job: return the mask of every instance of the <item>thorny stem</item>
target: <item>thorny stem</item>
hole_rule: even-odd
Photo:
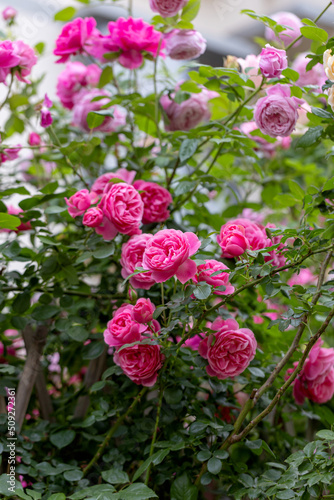
[[[12,88],[14,80],[14,75],[12,72],[11,77],[11,79],[10,84],[8,88],[8,91],[6,97],[4,101],[0,106],[0,111],[3,108],[7,101],[10,95]]]
[[[157,412],[154,431],[151,443],[149,457],[151,457],[152,456],[154,451],[154,447],[156,440],[159,422],[160,418],[162,403],[163,396],[164,392],[161,384],[160,387],[160,394],[158,403]],[[146,475],[145,478],[145,485],[148,485],[151,467],[153,463],[150,463],[147,469]]]

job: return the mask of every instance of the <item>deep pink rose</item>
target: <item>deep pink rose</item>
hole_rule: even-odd
[[[267,96],[259,99],[256,104],[254,112],[254,118],[257,125],[261,132],[272,137],[276,137],[278,136],[285,137],[291,135],[294,129],[298,119],[298,108],[304,101],[291,95],[290,87],[286,85],[277,84],[267,89]]]
[[[171,229],[166,229],[158,232],[148,241],[143,258],[143,267],[148,270],[152,271],[152,278],[158,283],[165,282],[174,275],[183,283],[194,277],[197,270],[196,264],[189,257],[196,253],[202,243],[195,234],[190,232],[183,233],[182,231]]]
[[[322,348],[323,341],[320,338],[310,351],[309,356],[306,360],[302,370],[293,383],[293,394],[297,404],[303,404],[306,397],[316,403],[320,404],[325,403],[334,397],[334,348]],[[294,362],[294,368],[287,370],[286,379],[293,373],[299,362]]]
[[[34,132],[31,132],[29,135],[28,141],[29,145],[34,146],[39,146],[41,143],[41,139],[40,135]]]
[[[119,351],[114,354],[114,362],[121,367],[124,373],[136,384],[151,387],[156,383],[158,372],[163,365],[164,357],[161,353],[159,345],[143,344],[140,344],[129,347],[127,347]]]
[[[214,287],[213,293],[219,295],[228,295],[234,292],[234,287],[230,284],[229,279],[229,274],[226,272],[222,272],[217,274],[218,271],[222,271],[230,269],[226,265],[218,261],[212,259],[210,260],[206,260],[204,264],[199,265],[197,268],[197,272],[193,279],[195,283],[205,282]],[[225,286],[225,291],[214,289],[221,286]]]
[[[284,69],[288,67],[287,55],[285,50],[281,50],[271,46],[272,45],[267,44],[262,50],[260,54],[259,66],[261,71],[262,75],[267,78],[272,78],[279,77]]]
[[[63,63],[67,61],[71,55],[74,55],[80,53],[85,52],[93,56],[98,56],[97,49],[98,47],[102,47],[101,43],[104,39],[101,34],[96,28],[96,20],[91,17],[89,18],[77,18],[65,25],[56,41],[56,47],[53,53],[61,58],[56,61],[58,63]]]
[[[51,108],[53,104],[51,100],[49,98],[47,94],[45,94],[45,95],[41,110],[41,121],[40,123],[43,128],[47,128],[48,127],[53,123],[53,119],[51,114],[49,110],[49,108]]]
[[[283,42],[285,46],[289,45],[292,42],[298,38],[301,34],[300,29],[303,25],[301,21],[294,13],[282,11],[270,16],[271,18],[279,24],[287,27],[288,28],[276,35],[272,29],[266,27],[265,32],[265,38],[269,41],[274,41],[278,43]],[[302,42],[298,40],[295,44],[296,47]]]
[[[9,148],[5,148],[0,155],[0,164],[5,162],[8,161],[12,161],[18,158],[19,157],[19,153],[21,150],[21,145],[19,144],[14,147]]]
[[[200,33],[194,30],[184,30],[174,29],[165,35],[166,49],[166,53],[171,59],[178,60],[188,60],[197,58],[205,52],[206,48],[206,41]]]
[[[219,319],[212,324],[211,329],[218,331],[214,334],[212,334],[200,341],[199,352],[202,357],[208,360],[209,365],[206,369],[209,376],[216,376],[220,379],[224,379],[240,375],[248,366],[255,356],[257,345],[256,340],[252,331],[246,328],[239,328],[238,323],[232,319],[224,320]]]
[[[104,332],[104,339],[107,345],[114,347],[119,347],[125,344],[129,344],[140,340],[141,333],[147,329],[146,325],[142,325],[135,321],[132,316],[133,306],[129,304],[123,304],[114,314],[112,319],[107,323],[107,328]]]
[[[28,45],[21,40],[17,40],[13,42],[14,49],[14,53],[19,57],[19,62],[15,68],[15,73],[19,81],[30,84],[30,80],[26,79],[26,78],[31,72],[32,67],[37,63],[37,57],[33,48]]]
[[[136,235],[132,236],[127,242],[123,244],[120,263],[122,267],[121,275],[125,279],[130,275],[134,273],[137,268],[143,267],[143,257],[148,241],[152,239],[153,235],[144,233],[146,234]],[[152,272],[141,272],[130,278],[130,283],[133,288],[150,289],[155,284],[155,280],[152,277]]]
[[[136,189],[131,185],[124,183],[120,183],[111,185],[110,189],[103,195],[100,206],[104,213],[104,214],[120,233],[132,235],[141,233],[140,226],[142,219],[144,206],[140,196]]]
[[[87,119],[88,113],[101,110],[103,106],[107,105],[110,101],[111,96],[104,90],[96,89],[86,90],[81,90],[76,99],[73,109],[73,124],[88,132],[91,131],[87,123]],[[106,116],[101,124],[92,129],[96,131],[100,131],[105,133],[114,132],[126,124],[126,115],[125,110],[119,106],[111,106],[108,110],[112,112],[112,116]],[[105,96],[101,99],[95,101],[93,99],[98,97]]]
[[[295,84],[301,87],[308,85],[313,85],[319,87],[319,89],[312,89],[316,92],[321,92],[321,87],[325,84],[327,77],[323,65],[320,63],[318,63],[309,70],[307,72],[306,68],[311,59],[310,59],[305,56],[309,53],[305,52],[298,55],[294,61],[291,68],[299,73],[299,78]]]
[[[231,223],[228,223],[222,226],[219,235],[217,235],[217,241],[220,246],[222,250],[222,258],[233,258],[238,257],[244,253],[247,249],[251,247],[245,233],[245,228],[241,225],[236,224],[232,221]]]
[[[139,323],[147,323],[152,321],[153,319],[153,314],[155,310],[155,307],[149,299],[142,298],[137,301],[132,310],[132,313],[133,319]]]
[[[86,189],[84,189],[77,192],[69,198],[64,198],[67,205],[69,214],[74,218],[83,214],[89,207],[90,209],[91,204],[96,203],[98,199],[96,193],[90,192]]]
[[[68,62],[64,70],[58,75],[57,90],[57,94],[63,106],[68,109],[72,109],[80,91],[83,88],[91,88],[96,87],[99,81],[102,70],[98,65],[94,64],[86,66],[82,63],[78,61],[73,62]]]
[[[208,104],[210,100],[220,95],[216,92],[207,90],[204,87],[200,93],[193,94],[186,100],[179,104],[173,100],[175,95],[171,93],[171,99],[169,96],[165,95],[161,97],[160,101],[169,122],[165,123],[165,129],[168,131],[184,130],[183,131],[191,130],[204,121],[208,121],[212,115]],[[176,87],[177,91],[180,84]]]
[[[257,56],[253,54],[249,54],[245,59],[239,58],[237,60],[241,68],[242,72],[243,73],[247,75],[254,83],[256,87],[259,87],[262,79],[261,74],[259,74],[259,64],[260,56]]]
[[[164,42],[161,33],[155,30],[153,26],[143,21],[143,19],[135,19],[131,17],[127,18],[119,18],[115,21],[109,22],[108,27],[110,35],[105,38],[104,46],[107,52],[115,52],[120,53],[118,56],[118,62],[126,68],[135,69],[141,66],[143,62],[145,53],[150,53],[153,57],[157,57],[159,48],[160,48],[160,55],[162,55],[161,51],[164,47]]]
[[[129,184],[132,184],[136,174],[136,171],[129,171],[123,168],[121,168],[114,172],[109,172],[99,177],[94,183],[92,187],[92,191],[96,192],[97,194],[102,195],[107,185],[112,183],[108,182],[112,179],[120,179]]]
[[[101,225],[103,220],[103,212],[100,208],[96,207],[92,207],[87,210],[84,215],[83,220],[83,225],[95,228]]]
[[[151,9],[155,12],[157,12],[163,17],[173,17],[187,4],[188,0],[149,0]]]
[[[5,82],[7,76],[10,72],[12,68],[16,67],[20,61],[20,57],[15,53],[14,48],[14,42],[7,40],[0,42],[0,83]]]
[[[172,202],[172,198],[168,190],[156,183],[143,181],[144,180],[138,180],[134,182],[134,186],[140,193],[144,206],[143,223],[146,224],[154,222],[163,222],[169,218],[170,214],[168,207]]]
[[[5,21],[9,20],[13,20],[17,14],[17,13],[16,9],[10,6],[7,6],[2,12],[2,16]]]

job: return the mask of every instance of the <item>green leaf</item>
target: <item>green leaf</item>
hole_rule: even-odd
[[[54,20],[59,21],[68,21],[72,19],[76,12],[76,9],[72,7],[68,7],[63,9],[62,10],[57,12],[54,17]]]
[[[323,127],[321,126],[316,126],[318,127],[309,128],[305,134],[301,137],[299,139],[296,144],[296,147],[298,147],[302,148],[307,147],[316,143],[318,139],[322,136],[323,131]]]
[[[15,298],[12,305],[12,308],[14,312],[20,315],[22,314],[29,309],[30,305],[30,301],[31,297],[29,292],[24,292],[19,294],[15,297]]]
[[[57,447],[59,449],[61,449],[67,446],[71,443],[72,443],[75,438],[75,431],[71,430],[64,430],[50,435],[50,439],[51,443]]]
[[[21,251],[21,248],[19,244],[15,239],[11,244],[2,251],[3,255],[11,259],[15,259],[15,257],[19,255]]]
[[[153,498],[158,498],[154,491],[149,488],[143,483],[135,483],[130,485],[130,486],[111,496],[111,500],[147,500]]]
[[[209,450],[203,450],[198,453],[196,458],[201,462],[203,462],[208,461],[212,454]]]
[[[87,360],[95,359],[100,356],[103,352],[105,348],[105,343],[103,342],[99,342],[95,341],[97,342],[92,342],[88,345],[84,347],[84,351],[82,355],[83,360],[84,359],[89,359]]]
[[[93,129],[99,126],[104,122],[105,118],[105,116],[99,114],[93,111],[92,111],[88,113],[86,121],[87,121],[87,124],[90,129]]]
[[[83,477],[83,473],[81,470],[77,469],[73,470],[71,470],[65,471],[63,475],[66,480],[70,482],[74,482],[78,481]]]
[[[208,462],[207,467],[209,472],[216,475],[217,473],[218,475],[222,468],[222,461],[214,457],[212,457]]]
[[[195,421],[190,425],[189,430],[190,435],[195,435],[200,434],[208,427],[208,423],[197,421]]]
[[[256,367],[248,367],[248,369],[253,376],[263,378],[265,377],[265,373],[260,369]]]
[[[329,119],[333,120],[333,114],[327,111],[322,108],[314,107],[312,107],[312,114],[313,114],[322,118]]]
[[[317,433],[316,435],[321,439],[327,440],[330,441],[334,440],[334,432],[329,430],[322,430],[318,432]]]
[[[212,288],[209,284],[205,283],[199,283],[199,285],[195,287],[193,292],[196,298],[200,300],[204,300],[208,298],[211,294],[212,290]]]
[[[290,489],[286,489],[288,490],[284,490],[278,493],[277,492],[276,498],[280,500],[284,500],[295,499],[296,497],[296,495],[294,491]]]
[[[294,82],[296,82],[299,78],[299,74],[297,71],[290,69],[292,68],[288,68],[282,71],[282,75],[286,77]]]
[[[183,391],[181,389],[169,388],[171,389],[166,389],[164,392],[164,397],[167,403],[170,404],[178,404],[181,400],[183,395]]]
[[[185,139],[182,143],[180,148],[179,155],[180,160],[182,163],[186,161],[194,155],[197,149],[198,145],[198,140],[196,139]]]
[[[48,306],[42,305],[44,306],[37,306],[32,313],[33,320],[34,319],[38,321],[43,321],[49,319],[54,316],[59,312],[59,308],[56,306],[51,306],[53,305]]]
[[[103,479],[107,482],[111,484],[124,484],[129,482],[129,478],[127,473],[123,471],[116,468],[113,468],[107,471],[103,471],[101,474]]]
[[[66,332],[69,336],[69,337],[78,342],[84,342],[89,336],[89,331],[83,327],[79,325],[75,325],[77,326],[73,326],[66,331]]]
[[[301,33],[305,38],[324,43],[328,40],[328,35],[326,31],[317,27],[305,26],[300,29]]]
[[[182,475],[176,478],[171,487],[170,493],[171,495],[171,500],[196,500],[198,497],[198,491],[195,485],[192,484],[187,474],[184,472]]]
[[[93,256],[98,259],[102,259],[110,256],[114,254],[115,250],[115,245],[112,243],[99,248],[93,252]]]
[[[98,88],[102,88],[106,86],[107,84],[113,80],[114,75],[113,70],[111,66],[106,66],[103,70],[101,74],[100,79],[98,84]]]
[[[225,450],[217,450],[213,452],[214,457],[224,460],[224,459],[228,458],[229,455],[227,451]]]
[[[195,19],[199,11],[200,7],[200,0],[189,0],[189,1],[185,6],[182,11],[181,17],[183,21],[191,22],[194,18]]]
[[[305,193],[303,189],[301,188],[297,182],[293,180],[289,180],[289,185],[290,191],[294,194],[297,199],[303,200]]]
[[[18,217],[5,213],[1,212],[0,215],[0,228],[15,230],[21,223],[20,219]]]
[[[151,457],[147,458],[144,462],[138,469],[135,473],[132,479],[133,482],[137,480],[147,469],[152,462],[155,466],[161,463],[164,459],[170,452],[170,449],[162,449],[164,450],[160,450],[152,455]]]
[[[81,500],[85,498],[97,499],[105,493],[109,496],[109,494],[114,493],[115,489],[112,485],[100,484],[101,485],[96,485],[91,487],[85,488],[75,493],[70,496],[69,497],[70,500]]]
[[[328,179],[325,184],[323,188],[323,191],[326,191],[334,189],[334,177],[333,177],[329,179]]]
[[[48,500],[66,500],[66,498],[65,494],[61,493],[54,493],[56,494],[52,494],[49,498],[48,496]]]

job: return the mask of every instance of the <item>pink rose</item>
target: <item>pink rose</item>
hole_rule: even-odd
[[[211,329],[218,333],[212,334],[202,340],[199,347],[199,352],[202,357],[208,360],[209,365],[206,369],[209,376],[216,376],[220,379],[224,379],[240,375],[248,366],[255,356],[257,345],[256,340],[252,331],[246,328],[240,328],[237,322],[233,319],[229,319],[225,321],[219,318],[212,324]]]
[[[330,400],[334,395],[334,348],[322,348],[323,341],[320,338],[310,351],[309,356],[306,360],[302,370],[293,383],[293,394],[297,404],[303,404],[306,397],[316,403],[322,404]],[[294,362],[294,368],[287,370],[287,379],[293,373],[299,362]]]
[[[67,205],[69,214],[74,218],[83,214],[91,205],[91,204],[96,203],[98,199],[96,193],[90,192],[86,189],[84,189],[77,192],[69,198],[64,198]]]
[[[288,27],[288,28],[276,35],[272,29],[266,27],[265,32],[265,38],[269,41],[274,41],[278,43],[283,43],[287,46],[301,35],[300,29],[303,25],[300,19],[293,13],[283,11],[285,12],[279,12],[272,15],[270,17],[279,24]],[[302,41],[298,41],[295,45],[297,47]]]
[[[19,61],[15,68],[15,73],[19,81],[30,84],[30,80],[26,79],[26,78],[31,72],[32,67],[37,63],[37,57],[33,48],[28,45],[21,40],[17,40],[13,42],[15,56],[16,54],[19,58]]]
[[[296,83],[299,87],[310,85],[314,85],[320,88],[312,90],[316,92],[321,92],[321,87],[325,84],[327,77],[323,65],[320,63],[318,63],[309,70],[307,71],[306,67],[311,60],[305,56],[309,53],[305,52],[298,55],[294,61],[291,68],[299,73],[299,78]]]
[[[97,194],[102,195],[107,185],[112,183],[108,182],[112,179],[120,179],[129,184],[132,184],[136,174],[136,171],[129,171],[123,168],[122,168],[114,172],[109,172],[99,177],[94,183],[92,187],[92,191],[96,192]]]
[[[170,214],[168,207],[172,202],[172,198],[168,190],[167,190],[158,184],[141,180],[134,181],[134,186],[140,193],[144,206],[143,223],[146,224],[154,222],[163,222],[169,218]]]
[[[93,57],[97,55],[96,49],[101,46],[101,39],[103,42],[103,38],[101,34],[96,28],[96,20],[92,17],[88,18],[77,18],[65,25],[56,41],[56,47],[53,53],[61,58],[56,61],[58,63],[63,63],[67,61],[71,55],[74,55],[80,53],[87,53],[93,56]]]
[[[253,54],[247,56],[245,59],[239,58],[237,60],[241,68],[242,72],[243,73],[247,75],[253,82],[256,87],[259,87],[261,83],[262,79],[261,74],[259,74],[259,66],[260,56],[256,56]]]
[[[87,117],[90,112],[99,111],[110,102],[111,97],[105,90],[95,89],[87,90],[83,89],[79,93],[75,101],[73,109],[73,124],[88,132],[91,131],[87,123]],[[108,109],[112,114],[112,116],[105,116],[104,121],[99,125],[92,129],[96,131],[100,131],[105,133],[114,132],[126,124],[126,112],[119,106],[112,106]],[[105,96],[104,98],[94,101],[93,98]]]
[[[289,86],[285,85],[277,84],[275,86],[271,87],[267,90],[267,96],[259,99],[256,104],[254,112],[255,121],[261,132],[272,137],[276,137],[278,136],[285,137],[291,135],[297,122],[298,116],[298,108],[304,101],[295,97],[291,97],[291,92]]]
[[[101,225],[103,220],[103,212],[100,208],[96,207],[95,208],[93,207],[94,208],[89,208],[85,213],[83,219],[83,225],[95,228]]]
[[[240,129],[246,136],[250,138],[257,143],[257,147],[254,148],[255,151],[260,151],[265,157],[269,158],[273,157],[276,151],[277,147],[281,147],[284,149],[289,149],[291,142],[291,137],[277,137],[276,142],[272,143],[269,142],[263,137],[255,135],[251,135],[253,131],[258,130],[257,124],[253,121],[251,122],[245,122],[240,125]]]
[[[157,12],[163,17],[173,17],[187,4],[188,0],[149,0],[151,9],[155,12]]]
[[[9,148],[5,148],[0,155],[0,164],[5,162],[8,161],[12,161],[18,158],[19,157],[19,153],[21,150],[21,145],[19,144],[14,147]]]
[[[10,21],[14,19],[17,14],[17,12],[15,8],[8,6],[2,12],[2,16],[5,21],[10,20]]]
[[[303,286],[304,285],[308,285],[313,284],[317,282],[317,276],[315,276],[309,268],[303,268],[305,269],[300,269],[300,272],[293,275],[287,282],[290,286],[299,285]]]
[[[121,273],[123,278],[125,279],[130,275],[134,273],[137,268],[143,267],[143,256],[148,242],[153,236],[150,234],[133,235],[127,242],[123,244],[120,262],[122,269]],[[155,280],[152,277],[152,272],[141,272],[130,278],[130,283],[133,288],[150,289],[155,284]]]
[[[129,304],[123,304],[114,314],[112,319],[107,323],[107,328],[104,332],[104,339],[106,344],[112,347],[119,347],[125,344],[129,344],[140,340],[142,332],[146,330],[147,326],[140,324],[133,319],[133,306]]]
[[[206,41],[200,33],[194,30],[184,30],[174,29],[165,35],[166,49],[166,53],[171,59],[178,60],[188,60],[197,58],[205,52],[206,48]]]
[[[197,270],[196,264],[189,257],[196,253],[202,243],[195,234],[190,232],[183,233],[182,231],[171,229],[166,229],[158,232],[148,241],[143,258],[143,267],[148,270],[152,271],[152,278],[158,283],[165,282],[174,275],[183,283],[193,278]]]
[[[53,123],[53,119],[51,114],[49,110],[49,108],[51,108],[53,104],[51,100],[49,99],[47,94],[45,94],[45,95],[41,110],[41,123],[40,123],[43,128],[47,128],[48,127]]]
[[[118,62],[126,68],[135,69],[141,66],[143,62],[145,54],[148,53],[156,58],[158,54],[162,55],[161,51],[164,47],[164,43],[161,33],[155,30],[153,26],[143,21],[143,19],[134,19],[130,17],[126,19],[120,18],[114,21],[108,23],[108,28],[110,35],[105,37],[104,46],[107,52],[115,52],[119,53],[118,58]]]
[[[228,295],[234,292],[234,288],[229,282],[229,274],[226,272],[222,272],[217,274],[220,270],[224,271],[229,269],[226,265],[218,261],[212,259],[210,260],[205,260],[205,264],[202,264],[197,267],[197,273],[192,280],[196,283],[205,282],[214,287],[213,293],[219,295]],[[225,286],[225,290],[216,290],[216,288],[221,286]]]
[[[0,83],[5,82],[7,76],[10,72],[12,68],[16,67],[20,62],[20,57],[15,53],[15,49],[14,42],[8,41],[10,40],[0,41]]]
[[[260,54],[259,66],[261,71],[262,75],[267,78],[272,78],[279,77],[284,69],[288,67],[287,55],[285,50],[281,50],[271,46],[272,45],[267,44],[262,50]]]
[[[29,135],[28,141],[29,145],[34,146],[39,146],[41,143],[41,139],[40,135],[34,132],[31,132]]]
[[[163,365],[164,357],[160,351],[160,346],[151,344],[140,344],[129,347],[127,347],[119,351],[114,354],[114,362],[121,367],[124,373],[136,384],[151,387],[156,383],[158,372]]]
[[[222,250],[222,258],[231,258],[238,257],[244,253],[247,249],[251,247],[245,233],[245,228],[241,225],[236,224],[232,223],[228,223],[222,226],[219,235],[217,235],[217,241],[220,246]]]
[[[143,203],[139,194],[133,186],[125,183],[111,185],[110,189],[103,195],[100,206],[104,214],[120,233],[132,235],[141,233],[140,226],[143,214]]]
[[[193,350],[193,351],[197,351],[199,350],[199,346],[205,335],[204,333],[200,333],[200,334],[194,336],[186,340],[183,345],[185,347],[187,347]]]
[[[208,103],[212,99],[220,95],[217,93],[203,88],[200,93],[193,94],[186,100],[179,104],[174,101],[175,94],[171,94],[171,99],[169,96],[165,95],[161,97],[160,101],[169,123],[165,123],[165,129],[168,131],[184,130],[185,131],[193,129],[202,122],[210,120],[211,114]],[[177,91],[180,84],[176,87],[176,91]]]
[[[150,300],[151,299],[140,298],[136,303],[133,308],[132,313],[133,319],[139,323],[148,323],[152,321],[153,319],[153,314],[155,310],[155,307]]]
[[[114,239],[117,236],[118,232],[117,228],[114,225],[104,214],[100,225],[95,227],[95,232],[103,237],[105,241],[110,241]]]
[[[32,228],[30,221],[26,222],[21,222],[21,224],[14,230],[9,229],[5,228],[0,229],[0,232],[9,233],[13,231],[18,233],[22,231],[31,230]],[[7,209],[7,213],[11,215],[17,216],[20,218],[22,217],[19,215],[24,213],[22,209],[8,204]]]
[[[86,66],[82,63],[78,61],[73,62],[68,62],[64,70],[58,75],[57,90],[57,94],[64,107],[68,109],[72,109],[77,98],[79,91],[83,88],[89,88],[96,87],[99,81],[102,70],[95,64],[93,64]]]

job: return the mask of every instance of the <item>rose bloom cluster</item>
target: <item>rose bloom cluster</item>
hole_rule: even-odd
[[[153,386],[156,382],[159,371],[163,364],[164,356],[161,352],[160,346],[153,341],[160,331],[160,325],[153,317],[155,307],[149,299],[142,298],[137,301],[135,305],[125,304],[115,311],[112,319],[108,322],[107,327],[104,333],[104,340],[108,346],[115,348],[114,357],[114,362],[121,367],[123,371],[134,383],[149,387]],[[135,345],[124,347],[127,344],[131,344],[135,342]]]
[[[32,68],[37,62],[37,57],[33,48],[28,45],[24,42],[20,40],[12,41],[6,40],[4,41],[0,41],[0,83],[5,83],[9,74],[15,75],[19,81],[26,83],[32,83],[26,78],[31,72]]]
[[[285,248],[280,244],[281,236],[275,236],[270,239],[266,233],[266,228],[276,228],[273,224],[262,225],[245,218],[239,218],[229,222],[221,227],[220,233],[217,237],[217,241],[221,248],[223,258],[235,258],[239,257],[248,249],[254,251],[264,249],[274,245],[278,245],[277,249],[271,250],[264,257],[265,262],[269,262],[276,266],[281,266],[285,264],[285,258],[282,250]]]
[[[322,404],[331,400],[334,395],[334,348],[322,348],[323,341],[320,338],[312,348],[302,370],[293,383],[293,395],[297,404],[302,405],[306,398],[316,403]],[[294,362],[294,367],[287,370],[286,380],[293,373],[298,365],[298,362]]]

